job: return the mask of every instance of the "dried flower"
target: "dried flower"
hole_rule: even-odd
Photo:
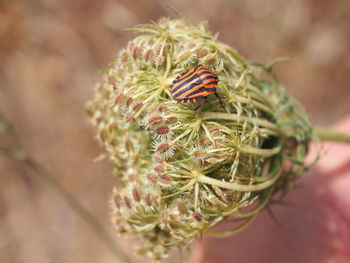
[[[140,237],[140,247],[136,250],[141,254],[148,255],[157,260],[164,258],[171,248],[188,245],[229,216],[241,219],[243,225],[247,225],[264,207],[283,198],[295,180],[310,167],[304,162],[308,143],[314,134],[302,108],[294,99],[287,95],[272,75],[271,64],[264,66],[249,63],[230,47],[220,42],[209,31],[205,22],[197,26],[187,25],[181,20],[162,19],[159,23],[138,26],[133,30],[142,33],[117,54],[116,61],[96,89],[95,98],[86,105],[92,124],[96,126],[99,138],[106,148],[109,159],[115,166],[113,173],[120,179],[122,186],[112,192],[112,221],[119,233],[130,234]],[[209,96],[209,103],[194,111],[201,102],[186,104],[176,103],[169,94],[169,87],[176,76],[199,63],[219,76],[218,92],[225,106],[223,110],[216,96]],[[258,75],[264,72],[271,75],[271,81],[262,80]],[[284,165],[287,159],[291,165]]]

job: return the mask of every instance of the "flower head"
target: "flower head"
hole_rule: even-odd
[[[229,217],[239,219],[240,224],[246,225],[266,206],[281,199],[293,183],[308,167],[304,162],[308,142],[313,135],[311,127],[300,105],[285,93],[272,74],[271,67],[251,64],[230,47],[220,42],[209,32],[206,22],[196,26],[187,25],[184,21],[163,19],[158,23],[137,26],[133,29],[142,34],[130,42],[125,49],[120,50],[113,64],[96,88],[95,98],[87,103],[89,116],[98,133],[97,137],[105,147],[110,161],[115,165],[114,174],[120,179],[122,186],[114,190],[111,204],[112,210],[112,222],[120,233],[138,236],[140,241],[139,253],[149,255],[158,260],[166,255],[172,247],[186,246],[206,233],[213,233],[210,229]],[[217,97],[212,95],[208,97],[209,102],[195,110],[202,102],[178,103],[171,98],[169,88],[173,80],[180,74],[198,65],[202,65],[219,76],[217,92],[224,104],[223,110]],[[264,80],[259,76],[264,72],[272,75],[271,80]]]

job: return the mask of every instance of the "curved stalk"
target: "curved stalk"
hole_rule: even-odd
[[[206,231],[205,234],[209,236],[216,237],[221,237],[221,238],[230,236],[242,231],[243,230],[250,225],[250,223],[254,220],[258,213],[256,213],[245,221],[245,222],[238,226],[230,230],[222,231],[223,232],[218,232],[210,230]]]
[[[274,174],[271,178],[261,183],[250,185],[244,185],[237,183],[223,181],[213,178],[207,176],[202,174],[198,175],[197,180],[199,182],[206,183],[211,185],[220,187],[226,189],[243,192],[249,192],[258,191],[266,188],[272,185],[279,177],[281,173],[282,167],[282,166],[277,169],[277,170],[273,172]]]
[[[238,212],[233,214],[234,217],[244,218],[252,216],[264,208],[267,204],[273,192],[274,187],[273,186],[268,189],[267,188],[263,194],[263,197],[259,204],[255,206],[255,207],[248,211],[242,212]]]
[[[231,120],[239,122],[243,122],[245,121],[249,122],[253,124],[256,124],[265,128],[268,128],[274,130],[279,131],[279,128],[274,124],[266,120],[257,118],[243,116],[236,114],[217,112],[205,112],[200,115],[203,120],[212,119]]]
[[[252,100],[251,98],[247,98],[237,95],[236,94],[233,98],[233,101],[239,102],[241,103],[250,104],[257,108],[270,114],[273,115],[274,111],[265,105],[257,101]]]
[[[281,146],[278,146],[274,148],[270,149],[262,149],[249,146],[245,146],[245,147],[240,148],[240,151],[244,153],[260,155],[261,156],[264,158],[267,158],[276,154],[281,151]]]

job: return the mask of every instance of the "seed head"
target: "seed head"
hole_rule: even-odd
[[[152,183],[156,183],[157,181],[157,176],[154,174],[151,173],[147,175],[148,180]]]
[[[118,95],[117,96],[115,99],[114,104],[116,105],[120,105],[122,102],[126,100],[126,97],[123,93]]]
[[[162,174],[166,171],[165,170],[162,166],[156,166],[153,168],[154,172],[156,172],[158,174]]]
[[[171,132],[170,131],[169,127],[164,125],[164,126],[157,127],[155,130],[155,133],[158,135],[167,135]]]
[[[105,156],[111,161],[114,167],[113,173],[122,185],[113,191],[111,199],[112,221],[118,232],[139,237],[140,245],[138,252],[158,260],[166,256],[172,248],[188,246],[228,216],[242,220],[242,215],[247,215],[237,229],[247,225],[258,212],[282,199],[300,176],[310,167],[305,161],[308,143],[314,135],[307,117],[299,103],[285,93],[284,89],[276,82],[271,63],[265,66],[245,60],[237,51],[222,43],[210,33],[206,22],[193,27],[180,20],[163,19],[157,23],[136,26],[134,30],[141,34],[119,51],[117,57],[96,87],[96,97],[87,104],[87,111],[92,124],[96,127],[98,137],[106,150]],[[172,98],[169,89],[176,77],[197,65],[202,65],[219,77],[216,94],[220,96],[223,106],[215,95],[207,96],[208,103],[203,105],[201,99],[193,103],[178,103]],[[271,78],[259,78],[264,73]]]
[[[160,153],[164,153],[168,151],[170,149],[171,145],[168,143],[161,143],[157,146],[156,151],[158,151]]]
[[[158,157],[162,160],[170,159],[169,158],[173,155],[175,151],[175,147],[170,143],[172,142],[163,139],[163,140],[156,141],[153,143],[154,149],[154,150],[157,154],[157,158]]]
[[[140,202],[141,201],[141,197],[140,192],[136,186],[132,189],[132,194],[134,199],[136,202]]]
[[[184,200],[178,200],[177,207],[178,210],[181,215],[185,215],[187,212],[185,205],[183,201]]]
[[[130,96],[127,100],[126,105],[127,107],[131,107],[130,106],[133,102],[133,100]]]
[[[147,62],[150,62],[153,56],[153,51],[150,49],[149,49],[145,52],[144,56],[144,60]]]
[[[129,57],[129,55],[127,51],[125,51],[121,53],[120,58],[120,59],[122,63],[126,63],[128,61]]]
[[[141,102],[136,102],[133,107],[132,109],[134,112],[138,112],[143,106],[144,104]]]
[[[124,202],[127,208],[131,209],[132,208],[132,204],[130,198],[126,196],[124,196]]]
[[[145,202],[147,206],[152,206],[153,202],[153,199],[151,194],[149,192],[145,197]]]
[[[173,117],[168,117],[166,121],[166,124],[170,125],[175,124],[179,121],[178,120],[176,117],[172,116]]]
[[[196,211],[192,213],[192,215],[197,222],[201,222],[202,221],[202,217],[199,212],[196,212]]]
[[[159,175],[159,178],[162,183],[167,184],[171,183],[171,180],[168,176],[164,175]]]
[[[136,120],[135,117],[131,114],[129,114],[125,117],[125,121],[129,123],[133,123],[137,121]]]
[[[155,63],[157,67],[163,64],[165,59],[163,55],[161,55],[161,54],[157,56],[155,60]]]
[[[157,116],[153,116],[146,120],[146,126],[151,127],[149,128],[153,128],[163,123],[163,117],[159,115],[155,115]]]
[[[197,56],[201,58],[202,57],[203,57],[208,54],[208,50],[204,48],[200,48],[202,49],[199,49],[196,53]]]

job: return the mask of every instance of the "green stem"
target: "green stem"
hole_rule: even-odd
[[[237,102],[253,105],[255,107],[272,115],[273,115],[274,111],[265,105],[259,102],[252,100],[253,99],[243,97],[238,95],[234,95],[232,99],[232,101]]]
[[[210,177],[203,175],[199,175],[197,179],[199,182],[208,184],[230,190],[243,192],[247,192],[258,191],[266,188],[270,186],[278,179],[279,175],[280,174],[276,174],[275,176],[268,180],[264,182],[258,184],[250,185],[244,185],[237,183],[223,181]]]
[[[209,236],[216,237],[224,238],[225,237],[231,236],[237,233],[242,231],[248,227],[253,220],[254,220],[258,213],[256,213],[249,218],[245,220],[245,222],[238,226],[230,230],[222,231],[223,232],[218,232],[210,230],[206,231],[205,234]]]
[[[271,187],[265,190],[259,204],[255,207],[252,209],[247,211],[234,213],[233,216],[236,217],[244,218],[252,216],[262,210],[268,203],[273,192],[273,186],[271,186]]]
[[[350,143],[350,134],[347,134],[333,131],[329,130],[321,129],[319,129],[315,131],[319,138],[323,141],[336,141],[341,142]]]
[[[207,176],[203,174],[198,174],[196,178],[197,181],[203,183],[208,184],[230,190],[242,192],[252,192],[262,190],[269,187],[274,184],[281,174],[283,167],[282,165],[276,165],[270,172],[270,177],[265,180],[265,181],[254,184],[246,185],[242,185],[241,183],[229,182],[220,180],[210,177]]]
[[[243,116],[236,114],[227,113],[215,112],[205,112],[201,114],[201,118],[204,120],[212,119],[212,120],[216,119],[229,120],[240,122],[242,122],[246,121],[260,126],[266,128],[274,130],[279,131],[278,127],[272,123],[266,120],[257,118]]]
[[[262,149],[249,146],[245,146],[245,147],[240,148],[240,151],[244,153],[260,155],[261,157],[266,158],[276,154],[280,152],[281,148],[281,146],[278,146],[274,148],[270,149]]]

